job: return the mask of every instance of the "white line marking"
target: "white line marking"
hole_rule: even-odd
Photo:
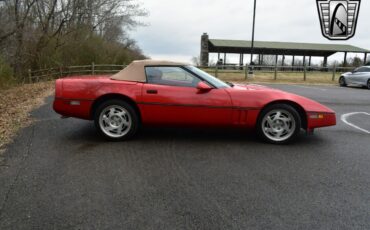
[[[351,113],[344,114],[341,116],[341,120],[346,124],[350,126],[359,130],[368,134],[370,134],[370,131],[367,130],[353,124],[347,121],[348,118],[354,115],[356,115],[361,114],[370,116],[370,113],[364,112],[355,112]]]

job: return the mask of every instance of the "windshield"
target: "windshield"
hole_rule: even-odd
[[[214,86],[218,88],[231,88],[229,87],[231,86],[226,83],[205,72],[193,66],[186,66],[186,68],[200,77],[210,83]]]

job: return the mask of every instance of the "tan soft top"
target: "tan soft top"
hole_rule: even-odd
[[[185,63],[180,63],[167,61],[149,60],[142,60],[138,61],[134,61],[125,68],[116,74],[110,77],[114,80],[129,81],[142,82],[146,82],[145,67],[150,66],[180,66],[189,65]]]

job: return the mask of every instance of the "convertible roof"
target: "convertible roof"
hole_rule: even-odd
[[[125,68],[116,74],[112,76],[111,75],[111,79],[116,80],[127,81],[142,82],[146,82],[145,67],[150,66],[180,66],[189,65],[185,63],[172,62],[168,61],[150,60],[140,60],[138,61],[134,61]]]

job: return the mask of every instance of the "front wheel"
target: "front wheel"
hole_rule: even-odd
[[[257,131],[259,136],[264,140],[270,143],[275,144],[285,144],[293,141],[299,134],[301,127],[301,119],[299,113],[292,106],[285,104],[276,104],[268,107],[262,111],[257,123]]]
[[[339,85],[342,87],[346,87],[347,85],[344,77],[342,75],[339,80]]]
[[[106,101],[99,105],[95,113],[94,119],[95,125],[101,134],[108,139],[114,141],[125,140],[131,138],[137,132],[139,124],[138,116],[132,106],[124,101],[120,100],[110,100]]]

